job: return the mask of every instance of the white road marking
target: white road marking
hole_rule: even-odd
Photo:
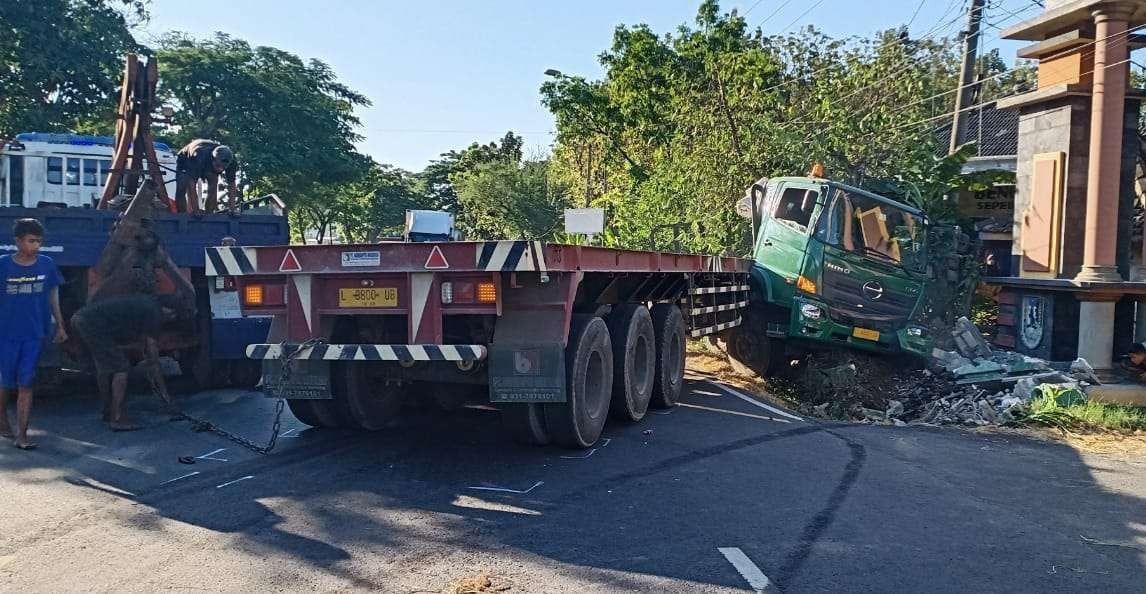
[[[745,555],[742,550],[736,547],[718,548],[718,550],[733,566],[755,592],[760,593],[766,592],[773,585],[769,579],[752,560]]]
[[[248,475],[238,479],[221,484],[216,486],[216,489],[222,488],[245,480],[253,479],[255,475]]]
[[[592,456],[597,450],[597,448],[593,448],[583,455],[573,456],[562,455],[560,458],[565,459],[585,459]]]
[[[723,390],[729,394],[756,406],[760,407],[787,418],[790,419],[803,422],[805,420],[800,417],[764,403],[756,399],[750,397],[732,388],[716,382],[709,381],[708,383],[718,388]]]
[[[298,438],[302,436],[296,435],[291,435],[291,433],[298,431],[298,428],[290,429],[279,434],[280,439],[284,437],[291,438]]]
[[[170,479],[159,484],[162,486],[179,480],[191,477],[202,473],[199,471],[195,471],[190,473],[189,473],[182,476]]]
[[[760,415],[756,415],[752,414],[711,407],[695,405],[684,403],[677,404],[682,407],[727,414],[763,420],[785,423],[792,423],[789,420]]]
[[[467,487],[468,489],[477,490],[499,492],[504,492],[518,494],[527,494],[539,486],[543,485],[543,481],[537,481],[534,485],[527,489],[523,490],[518,490],[496,487],[473,486]]]
[[[194,459],[212,460],[216,461],[227,462],[229,459],[211,457],[215,454],[217,454],[226,450],[226,448],[220,448],[196,457]]]
[[[668,415],[673,413],[676,409],[674,408],[672,409],[660,411],[648,411],[652,414],[661,415]]]
[[[611,442],[611,438],[602,438],[601,448],[608,446]]]

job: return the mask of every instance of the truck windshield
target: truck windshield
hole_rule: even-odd
[[[926,265],[925,252],[926,222],[920,216],[861,194],[837,190],[834,195],[830,206],[819,219],[816,231],[816,238],[834,246],[860,254],[865,258],[894,264],[913,271],[923,271]]]

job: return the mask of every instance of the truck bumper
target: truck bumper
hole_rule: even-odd
[[[871,339],[858,336],[855,327],[840,324],[829,318],[827,305],[804,297],[796,298],[790,332],[790,336],[800,339],[845,344],[852,348],[876,352],[906,352],[925,358],[930,356],[933,340],[922,326],[910,324],[892,331],[880,332],[878,338]],[[805,315],[802,308],[806,304],[821,312],[818,318]]]
[[[425,345],[403,344],[386,345],[378,344],[325,344],[309,345],[299,350],[299,344],[252,344],[246,347],[247,358],[258,360],[276,360],[288,357],[299,360],[332,361],[371,361],[430,362],[434,361],[475,362],[485,360],[488,351],[484,345]]]

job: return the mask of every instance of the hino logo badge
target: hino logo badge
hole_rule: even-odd
[[[862,286],[862,293],[870,300],[879,300],[884,295],[884,290],[881,284],[877,281],[869,281]]]

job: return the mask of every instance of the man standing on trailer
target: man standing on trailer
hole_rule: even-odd
[[[203,210],[207,213],[214,213],[217,207],[217,187],[220,174],[224,175],[228,185],[228,209],[233,215],[238,213],[238,190],[236,182],[237,166],[232,149],[215,141],[196,138],[177,152],[175,200],[178,212],[199,212],[197,184],[201,179],[207,183],[207,198]]]

